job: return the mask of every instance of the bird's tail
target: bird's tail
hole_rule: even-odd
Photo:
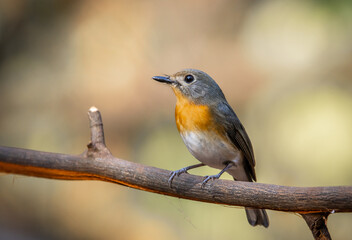
[[[245,209],[248,221],[251,226],[255,226],[260,225],[264,226],[266,229],[269,225],[269,221],[268,216],[265,210],[263,209],[259,209],[247,207]],[[255,175],[255,173],[253,173],[252,177],[249,170],[247,170],[239,168],[231,169],[227,171],[230,175],[232,175],[235,181],[245,181],[252,182]]]
[[[266,211],[263,209],[249,208],[245,208],[246,213],[249,224],[253,226],[260,225],[264,226],[266,229],[269,225],[269,220]]]

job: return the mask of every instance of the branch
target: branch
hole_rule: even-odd
[[[302,214],[303,217],[311,230],[313,235],[315,239],[326,240],[331,240],[331,237],[329,233],[326,225],[328,216],[331,213],[327,213],[321,214],[313,213],[311,214]]]
[[[168,186],[169,171],[132,162],[113,157],[105,145],[103,126],[100,113],[96,108],[92,107],[88,113],[90,121],[91,135],[91,141],[86,152],[78,156],[64,154],[43,152],[31,150],[7,147],[0,147],[0,172],[19,174],[46,178],[72,180],[99,180],[112,182],[142,190],[180,198],[212,203],[276,210],[281,211],[296,212],[304,215],[314,213],[320,216],[325,216],[331,212],[352,212],[352,186],[322,187],[291,187],[258,183],[223,180],[217,180],[208,183],[201,189],[202,177],[188,174],[184,174],[174,179],[172,188]]]

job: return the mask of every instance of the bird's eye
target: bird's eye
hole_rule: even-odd
[[[194,81],[194,77],[191,75],[186,75],[184,79],[186,83],[190,83]]]

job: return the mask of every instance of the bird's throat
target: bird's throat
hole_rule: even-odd
[[[180,133],[191,131],[201,131],[214,130],[214,125],[212,119],[210,110],[208,106],[204,105],[200,105],[190,101],[185,97],[181,95],[177,96],[177,100],[175,112],[175,118],[177,127]]]

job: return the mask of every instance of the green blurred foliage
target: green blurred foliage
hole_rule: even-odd
[[[107,144],[115,156],[165,169],[175,170],[197,162],[187,150],[178,134],[173,118],[175,99],[171,90],[151,80],[152,75],[171,74],[183,68],[196,68],[206,71],[217,81],[244,124],[253,142],[257,163],[256,171],[259,182],[295,186],[351,185],[352,153],[352,44],[352,4],[348,1],[244,1],[163,1],[159,0],[145,1],[110,0],[96,1],[43,1],[5,0],[0,2],[0,145],[74,154],[82,153],[89,138],[89,132],[86,112],[91,105],[97,106],[102,112]],[[2,174],[0,178],[0,239],[241,239],[311,239],[311,233],[302,219],[294,214],[269,211],[271,226],[267,229],[249,226],[242,208],[208,204],[177,199],[130,189],[112,184],[99,182],[61,181]],[[346,239],[352,234],[350,214],[332,214],[328,226],[334,239]],[[216,174],[217,170],[204,167],[190,172],[199,175]]]

